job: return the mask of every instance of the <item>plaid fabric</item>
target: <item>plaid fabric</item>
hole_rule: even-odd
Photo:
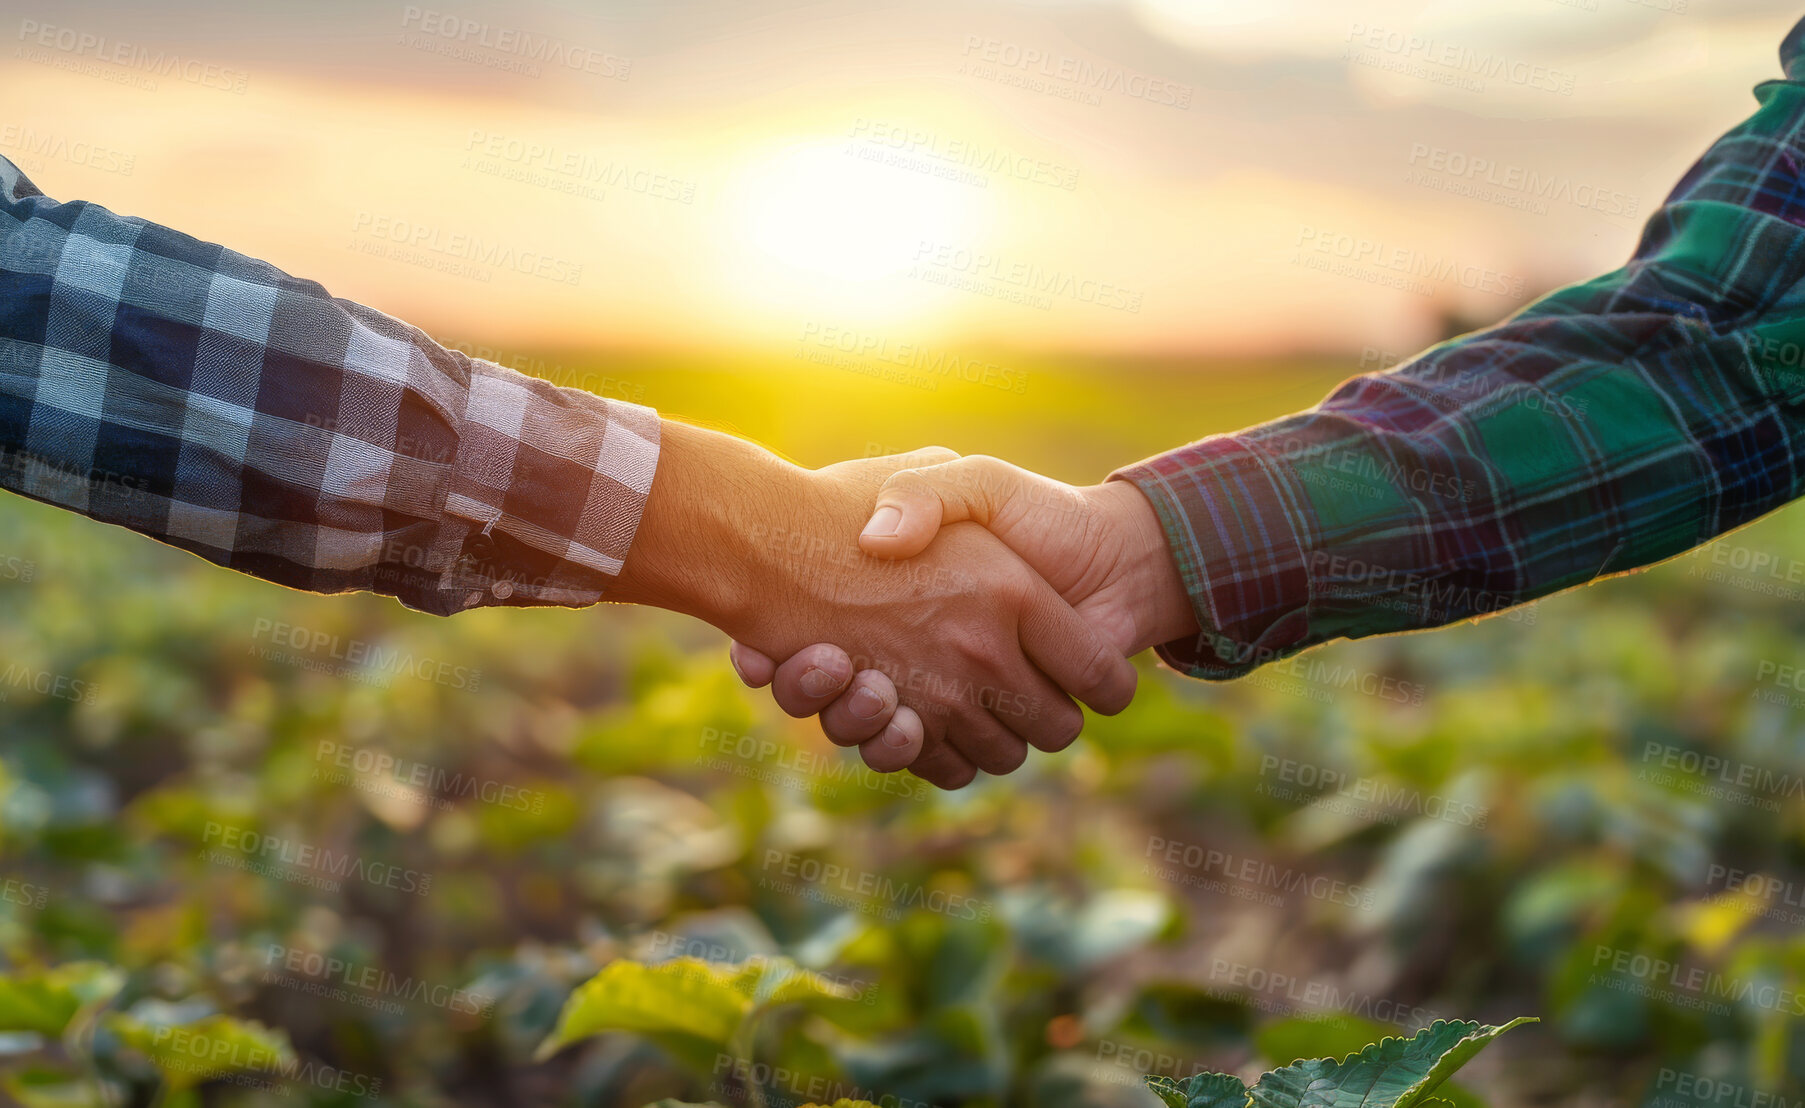
[[[1117,472],[1149,495],[1163,524],[1204,633],[1161,649],[1166,661],[1196,677],[1227,678],[1324,641],[1431,627],[1488,613],[1677,554],[1799,497],[1805,422],[1805,81],[1804,21],[1788,35],[1780,54],[1788,79],[1759,85],[1757,113],[1712,146],[1650,220],[1632,261],[1612,274],[1552,293],[1498,326],[1442,344],[1393,371],[1353,378],[1312,410],[1233,434],[1209,438]]]
[[[598,601],[630,547],[656,467],[660,428],[651,410],[546,383],[441,347],[414,328],[245,256],[88,203],[49,201],[9,162],[0,158],[0,487],[142,532],[225,566],[296,588],[329,593],[366,589],[396,596],[409,606],[440,615],[491,604],[582,606]]]

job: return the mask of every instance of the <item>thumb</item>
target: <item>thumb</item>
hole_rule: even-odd
[[[872,516],[860,536],[860,548],[874,557],[897,559],[912,557],[926,548],[943,526],[970,520],[985,526],[1008,503],[1028,474],[993,457],[970,456],[936,465],[897,471],[880,488]]]

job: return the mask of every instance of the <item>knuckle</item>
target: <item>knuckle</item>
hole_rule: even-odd
[[[1120,668],[1123,676],[1120,680],[1110,681],[1106,692],[1093,698],[1097,702],[1094,706],[1101,714],[1114,716],[1127,708],[1134,698],[1138,685],[1139,675],[1131,665],[1126,665]]]
[[[966,662],[986,662],[996,654],[994,638],[988,627],[969,623],[960,623],[948,628],[945,633],[945,643],[958,657]]]
[[[987,772],[997,775],[1009,774],[1020,768],[1027,761],[1028,751],[1025,743],[1017,743],[1001,744],[993,751],[984,768]]]
[[[929,490],[929,483],[925,474],[918,468],[903,468],[895,471],[884,481],[883,492],[909,494],[918,494]]]
[[[820,711],[820,706],[796,690],[778,689],[773,697],[780,709],[793,718],[802,719],[817,715]]]
[[[911,774],[939,788],[947,790],[959,789],[969,782],[974,773],[970,767],[962,766],[955,767],[942,764],[923,766],[918,764],[909,768]]]
[[[1014,466],[999,458],[987,455],[971,456],[962,463],[969,466],[975,483],[985,495],[1001,498],[1012,476],[1016,471]]]
[[[825,736],[835,745],[845,747],[853,746],[863,741],[863,735],[855,735],[845,722],[836,719],[830,720],[825,714],[820,721],[821,728]]]
[[[975,466],[980,461],[976,456],[967,456],[947,460],[932,467],[930,471],[939,485],[943,488],[956,491],[964,496],[979,485],[978,477],[979,471]]]
[[[1053,744],[1047,749],[1056,750],[1064,749],[1077,739],[1083,729],[1084,719],[1083,712],[1069,702],[1062,702],[1053,708],[1050,730]]]
[[[1081,671],[1078,681],[1080,687],[1072,691],[1087,694],[1099,692],[1109,683],[1116,672],[1121,659],[1107,642],[1097,641],[1092,646],[1092,651]]]

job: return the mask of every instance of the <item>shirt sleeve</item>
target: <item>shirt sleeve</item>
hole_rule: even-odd
[[[0,157],[0,487],[155,537],[224,566],[295,588],[328,593],[362,590],[393,595],[412,608],[443,615],[486,604],[587,606],[601,599],[630,548],[657,465],[660,424],[645,408],[550,384],[440,346],[416,328],[235,252],[84,202],[57,203],[43,196],[16,166]]]
[[[1311,411],[1183,447],[1114,473],[1139,487],[1154,504],[1203,631],[1197,638],[1164,645],[1161,656],[1190,675],[1223,680],[1324,641],[1431,627],[1496,612],[1575,585],[1671,557],[1785,504],[1802,493],[1799,445],[1805,427],[1805,112],[1800,23],[1780,51],[1789,79],[1759,85],[1757,113],[1717,142],[1651,218],[1632,260],[1617,272],[1552,293],[1498,326],[1442,344],[1393,371],[1353,378]]]

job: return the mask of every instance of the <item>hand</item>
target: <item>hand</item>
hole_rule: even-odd
[[[986,456],[973,456],[893,473],[880,490],[873,513],[859,540],[863,551],[882,558],[911,558],[926,548],[943,526],[968,520],[984,525],[1032,567],[1127,655],[1199,632],[1196,615],[1151,502],[1126,480],[1078,488]]]
[[[891,772],[911,766],[922,752],[925,736],[923,724],[913,708],[899,703],[895,686],[883,671],[869,668],[855,672],[852,658],[838,646],[818,643],[802,650],[779,666],[768,657],[739,642],[732,643],[730,658],[743,683],[754,689],[775,683],[774,697],[781,708],[796,719],[821,714],[824,730],[842,745],[858,745],[866,764],[877,772]]]
[[[1005,774],[1022,764],[1029,745],[1055,750],[1071,742],[1083,721],[1065,692],[1104,712],[1119,711],[1132,696],[1135,674],[1120,652],[994,537],[975,526],[950,527],[924,556],[902,563],[867,556],[858,547],[857,531],[884,479],[919,458],[870,459],[807,472],[733,438],[667,422],[659,467],[632,549],[610,598],[653,604],[702,617],[766,656],[791,658],[812,642],[835,642],[866,671],[858,689],[870,689],[881,676],[882,718],[875,724],[858,719],[849,693],[844,715],[832,716],[847,734],[861,728],[874,768],[894,769],[911,756],[915,773],[943,787],[960,787],[982,771]],[[890,703],[913,709],[916,721],[901,717],[905,746],[876,750],[895,718]],[[809,699],[802,666],[794,690],[780,690],[780,703],[805,704]]]
[[[1198,633],[1195,614],[1151,503],[1127,481],[1076,488],[987,457],[971,457],[898,472],[886,480],[860,542],[866,553],[904,559],[925,550],[943,525],[966,520],[983,523],[1052,585],[1125,654]],[[806,710],[821,711],[823,728],[836,743],[857,742],[858,730],[847,726],[847,703],[828,693],[810,701],[801,695],[800,679],[809,667],[825,664],[850,668],[850,660],[830,647],[813,647],[806,658],[792,658],[780,665],[741,644],[735,644],[735,665],[754,687],[774,680],[776,696],[800,715]],[[891,693],[871,675],[860,674],[860,689],[880,699]]]

